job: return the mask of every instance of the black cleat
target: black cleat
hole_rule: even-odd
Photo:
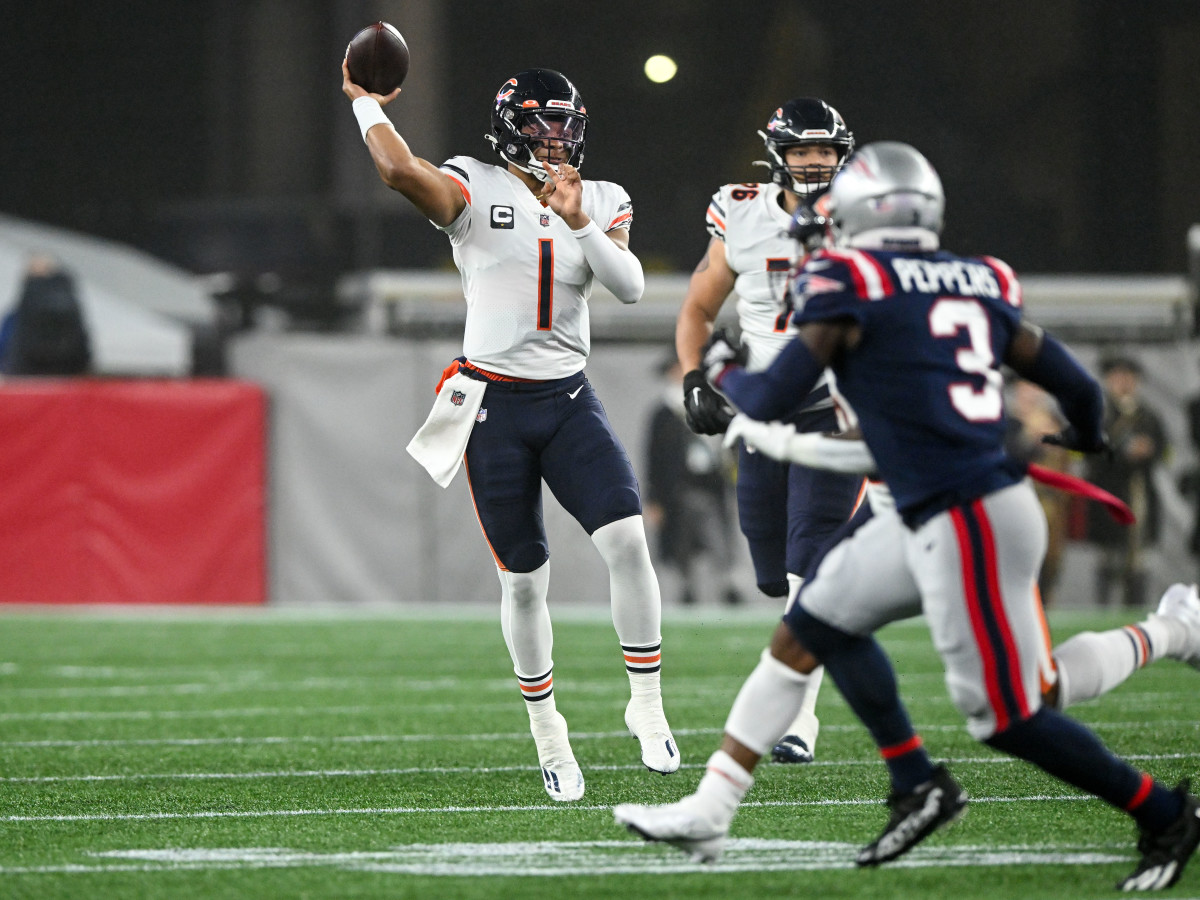
[[[1174,789],[1183,799],[1183,809],[1178,818],[1165,829],[1157,834],[1142,831],[1136,846],[1142,857],[1136,869],[1116,886],[1124,891],[1160,890],[1172,886],[1179,880],[1189,859],[1200,844],[1200,800],[1188,793],[1189,783],[1186,778]]]
[[[909,793],[899,796],[893,793],[886,802],[892,813],[888,822],[878,838],[859,852],[856,862],[858,866],[875,866],[899,857],[941,827],[959,819],[965,812],[968,798],[961,786],[953,779],[943,764],[935,767],[933,777]]]
[[[811,763],[814,759],[814,754],[805,741],[796,735],[786,735],[773,747],[771,755],[774,762],[796,764]]]

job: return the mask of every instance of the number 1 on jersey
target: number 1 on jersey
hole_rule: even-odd
[[[538,296],[537,327],[539,331],[550,330],[552,326],[554,264],[553,239],[538,239]]]

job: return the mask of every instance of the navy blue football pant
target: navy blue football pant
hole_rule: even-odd
[[[641,513],[640,495],[635,473],[626,451],[609,424],[604,409],[583,372],[564,379],[534,382],[489,382],[481,409],[466,449],[465,460],[472,497],[485,537],[500,568],[519,573],[534,571],[545,563],[550,553],[543,521],[542,490],[543,480],[563,508],[579,522],[589,535],[607,524]]]
[[[740,527],[748,542],[758,587],[769,596],[785,596],[788,591],[787,574],[802,575],[834,534],[851,516],[863,481],[862,476],[837,474],[779,462],[758,453],[750,453],[743,443],[740,447],[736,491]],[[792,421],[801,432],[836,431],[838,427],[833,409],[804,414]]]

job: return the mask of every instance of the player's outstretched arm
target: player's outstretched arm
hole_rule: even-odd
[[[725,447],[733,447],[740,438],[747,446],[775,460],[838,473],[869,475],[876,471],[874,458],[859,434],[835,435],[817,433],[798,433],[794,425],[777,421],[760,422],[738,413],[729,425],[724,441]]]
[[[1098,381],[1088,373],[1059,341],[1036,326],[1023,322],[1008,348],[1004,362],[1025,378],[1044,388],[1055,396],[1070,425],[1064,440],[1068,448],[1087,452],[1099,452],[1108,445],[1103,432],[1103,393]]]
[[[383,182],[409,199],[420,212],[440,227],[451,224],[463,210],[466,202],[459,187],[451,178],[427,161],[415,156],[381,109],[399,95],[400,87],[387,95],[371,94],[351,80],[347,62],[342,60],[343,91],[351,100],[366,144]]]
[[[799,405],[837,354],[857,343],[859,332],[857,324],[850,320],[837,319],[804,323],[797,336],[777,356],[766,370],[752,373],[740,365],[717,358],[705,361],[706,375],[709,381],[731,401],[737,409],[760,422],[784,418]],[[714,356],[711,347],[707,354]]]

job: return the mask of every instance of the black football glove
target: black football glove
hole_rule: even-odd
[[[716,328],[702,349],[701,369],[710,384],[713,384],[724,369],[731,364],[744,366],[749,356],[748,348],[742,345],[722,328]]]
[[[823,247],[829,224],[829,219],[815,211],[811,206],[802,203],[793,215],[788,228],[788,235],[800,243],[808,252],[812,252]]]
[[[688,426],[694,433],[704,435],[724,434],[735,413],[725,400],[708,382],[700,368],[687,373],[683,378],[685,419]]]
[[[1041,439],[1042,443],[1054,446],[1059,446],[1069,450],[1089,454],[1101,454],[1111,461],[1113,457],[1113,449],[1106,435],[1102,433],[1095,437],[1085,440],[1073,425],[1069,425],[1059,433],[1044,435]]]

